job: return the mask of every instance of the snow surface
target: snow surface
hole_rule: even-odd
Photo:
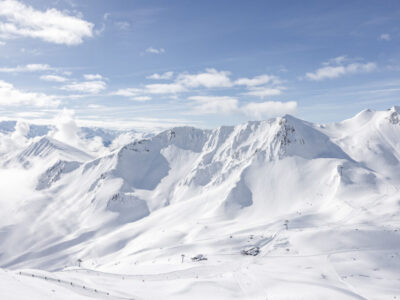
[[[365,110],[349,120],[333,124],[314,124],[289,116],[208,130],[185,127],[174,128],[144,139],[133,138],[127,145],[94,155],[48,136],[33,138],[32,142],[19,143],[20,151],[10,151],[1,156],[0,183],[0,268],[0,299],[11,299],[323,299],[400,299],[400,107],[394,107],[386,111]]]

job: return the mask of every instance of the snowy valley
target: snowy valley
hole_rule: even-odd
[[[79,130],[81,140],[62,138],[55,128],[7,122],[0,123],[0,246],[0,299],[7,299],[61,299],[363,299],[400,299],[400,107],[393,107],[385,111],[364,110],[349,120],[331,124],[314,124],[289,115],[262,121],[252,121],[239,125],[206,130],[189,127],[177,127],[157,133],[121,132],[87,128]]]

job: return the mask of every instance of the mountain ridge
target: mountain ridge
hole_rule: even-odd
[[[178,270],[182,268],[225,268],[234,274],[241,264],[252,266],[242,253],[257,253],[251,261],[260,266],[275,258],[298,260],[321,256],[323,268],[336,268],[342,276],[347,276],[347,264],[356,264],[354,250],[364,256],[356,256],[364,264],[372,266],[377,259],[384,260],[386,253],[396,256],[400,249],[400,216],[398,199],[400,184],[398,152],[400,148],[400,125],[396,122],[398,107],[385,111],[364,111],[349,120],[332,124],[314,124],[289,115],[263,121],[252,121],[235,126],[224,126],[214,129],[199,129],[192,127],[175,127],[145,139],[137,139],[105,155],[79,160],[71,154],[69,161],[58,154],[74,149],[49,139],[23,151],[28,158],[35,153],[40,158],[32,161],[32,166],[23,170],[32,176],[34,191],[28,190],[30,197],[24,201],[12,201],[14,218],[0,222],[4,234],[0,237],[5,249],[0,257],[0,266],[13,269],[34,268],[52,271],[68,270],[81,259],[86,267],[97,271],[122,273],[147,272],[157,265],[168,270]],[[196,257],[200,253],[208,258],[200,264],[181,262],[183,255]],[[386,265],[379,263],[383,276],[389,278],[390,271]],[[52,144],[51,150],[58,155],[48,160],[48,143]],[[368,281],[355,282],[359,287],[366,288]],[[361,249],[372,249],[379,252],[373,255]],[[21,233],[29,227],[29,237]],[[2,205],[8,202],[5,196]]]

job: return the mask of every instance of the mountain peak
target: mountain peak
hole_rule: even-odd
[[[20,161],[24,161],[27,159],[36,157],[43,158],[47,158],[51,156],[58,156],[62,159],[70,161],[86,161],[92,159],[93,157],[85,152],[74,147],[66,144],[51,137],[46,136],[41,138],[36,142],[32,144],[18,155]]]

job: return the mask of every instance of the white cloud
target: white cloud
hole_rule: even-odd
[[[42,80],[54,82],[64,82],[68,81],[68,79],[62,76],[56,75],[44,75],[40,76],[41,81]]]
[[[21,120],[18,120],[15,126],[15,130],[12,134],[13,136],[26,137],[28,134],[30,130],[30,125],[27,123]]]
[[[10,153],[13,151],[17,151],[27,146],[29,142],[29,139],[27,139],[27,133],[28,135],[30,129],[29,124],[21,120],[18,120],[15,125],[15,129],[12,133],[6,134],[4,134],[0,133],[0,137],[1,141],[0,146],[0,155],[8,153]]]
[[[0,41],[0,46],[3,46],[7,44],[3,41]]]
[[[103,78],[103,76],[99,74],[85,74],[83,75],[86,80],[102,80]]]
[[[167,80],[172,78],[174,74],[174,72],[170,71],[168,72],[166,72],[161,74],[155,73],[151,75],[146,77],[147,79],[162,80]]]
[[[186,91],[186,88],[182,85],[178,83],[170,83],[166,84],[149,84],[145,86],[145,92],[152,94],[174,94]]]
[[[305,77],[310,80],[319,81],[319,80],[336,78],[347,74],[364,73],[370,72],[376,69],[376,63],[372,62],[363,63],[355,62],[345,64],[348,60],[346,56],[341,56],[324,63],[324,67],[320,68],[313,72],[306,73]]]
[[[84,82],[75,82],[61,87],[61,89],[69,91],[73,91],[85,93],[96,94],[106,89],[107,84],[103,81],[86,81]]]
[[[49,135],[58,140],[65,142],[85,151],[92,154],[104,152],[104,148],[101,137],[97,136],[91,139],[87,139],[82,137],[81,129],[76,122],[74,118],[75,111],[64,108],[54,119],[53,122],[56,127],[53,131],[49,132]]]
[[[141,89],[132,88],[129,88],[125,89],[121,89],[116,91],[116,92],[110,94],[113,95],[120,96],[130,98],[130,100],[135,101],[143,102],[146,101],[150,101],[152,98],[149,96],[143,95],[143,90]]]
[[[239,78],[239,79],[235,81],[235,85],[244,85],[248,87],[253,87],[263,85],[269,83],[275,84],[279,84],[281,82],[278,77],[277,77],[273,75],[260,75],[249,79],[251,78]]]
[[[150,101],[152,98],[149,96],[138,96],[136,97],[132,97],[131,100],[143,102],[141,101]]]
[[[266,97],[280,95],[282,87],[280,88],[261,87],[252,87],[248,92],[242,93],[245,95],[253,96],[258,97],[263,99]]]
[[[114,95],[126,97],[133,97],[137,96],[142,93],[142,91],[141,89],[133,88],[128,88],[124,89],[120,89],[110,95]]]
[[[165,52],[165,49],[163,48],[158,48],[158,49],[156,48],[150,47],[146,49],[145,52],[155,54],[161,54]]]
[[[51,136],[61,141],[67,142],[71,144],[75,144],[79,139],[78,134],[80,130],[79,128],[73,119],[74,114],[73,110],[64,109],[54,118],[54,122],[56,126],[56,130],[50,133]]]
[[[0,106],[19,106],[26,105],[39,107],[56,106],[60,103],[56,100],[55,96],[52,96],[41,93],[25,92],[17,89],[10,83],[0,80]]]
[[[241,78],[233,82],[230,77],[230,72],[226,71],[220,71],[212,68],[208,68],[203,72],[191,74],[189,73],[181,73],[173,80],[169,83],[157,84],[147,84],[142,88],[124,89],[117,91],[114,95],[130,97],[149,94],[175,94],[185,92],[189,92],[193,89],[198,88],[207,88],[207,89],[232,87],[236,85],[239,86],[245,86],[249,91],[245,94],[263,98],[267,96],[278,95],[284,87],[276,86],[276,85],[282,82],[277,76],[271,75],[262,75],[251,78]],[[172,78],[174,73],[171,71],[160,74],[156,73],[146,77],[147,79],[162,80],[160,79],[167,80]],[[271,87],[261,86],[268,83]]]
[[[212,69],[206,69],[206,72],[195,74],[178,74],[177,82],[184,86],[193,88],[200,87],[212,88],[223,87],[231,87],[233,84],[229,78],[230,72],[226,71],[220,71],[210,68]]]
[[[382,34],[381,34],[379,38],[381,40],[390,41],[391,39],[391,38],[390,34],[386,33]]]
[[[246,115],[253,118],[258,119],[263,119],[272,117],[281,116],[285,114],[294,114],[297,109],[297,103],[293,101],[288,102],[272,101],[268,101],[266,102],[251,102],[241,107],[241,111]]]
[[[125,97],[129,98],[130,100],[142,102],[152,100],[152,97],[151,97],[146,94],[168,94],[172,93],[172,94],[177,92],[177,88],[172,84],[168,84],[164,85],[150,85],[144,89],[134,88],[132,88],[120,89],[115,92],[114,92],[109,95],[113,95]]]
[[[194,113],[208,114],[212,114],[219,113],[228,114],[236,112],[238,109],[238,101],[236,98],[225,96],[192,96],[187,99],[197,102],[194,108]]]
[[[370,72],[376,69],[376,63],[370,62],[366,63],[353,63],[346,66],[346,71],[349,73],[366,72]]]
[[[346,70],[344,66],[326,66],[328,67],[324,67],[317,70],[313,73],[306,73],[306,77],[311,80],[322,80],[328,78],[336,78],[346,73]]]
[[[0,68],[0,72],[9,73],[28,72],[37,72],[53,70],[54,69],[47,64],[28,64],[24,66],[19,66],[11,68],[3,67],[5,68]]]
[[[280,78],[274,75],[263,74],[252,78],[240,78],[235,81],[235,85],[239,85],[246,86],[248,91],[241,94],[245,95],[258,97],[262,99],[272,96],[280,95],[282,90],[286,88],[282,86],[278,86],[283,82]]]
[[[261,75],[251,78],[241,78],[233,82],[230,77],[230,72],[226,71],[220,71],[212,68],[208,68],[203,72],[191,74],[189,73],[179,73],[176,78],[167,83],[148,84],[140,88],[134,88],[120,89],[111,95],[125,96],[130,98],[137,97],[145,97],[153,94],[174,96],[179,93],[190,92],[197,88],[211,89],[232,87],[237,86],[245,86],[246,92],[241,94],[262,98],[279,95],[285,87],[278,85],[283,82],[277,76],[271,75]],[[160,74],[156,73],[149,76],[146,78],[158,80],[162,79],[167,80],[172,78],[174,74],[172,71]],[[197,99],[199,101],[200,98],[191,98],[191,100]],[[214,101],[216,99],[213,95]]]
[[[88,108],[94,109],[98,109],[106,107],[104,105],[96,104],[90,104],[89,103]]]
[[[194,74],[183,73],[179,74],[177,78],[170,83],[160,84],[149,84],[144,87],[146,88],[142,90],[143,93],[158,94],[174,94],[188,91],[191,88],[203,87],[208,88],[212,88],[229,87],[234,86],[229,77],[230,73],[226,71],[219,71],[215,69],[206,69],[206,72]],[[165,72],[167,73],[159,74],[156,73],[146,78],[153,79],[169,79],[173,77],[173,72]]]
[[[120,21],[122,22],[115,22],[115,24],[119,30],[128,30],[130,27],[130,23],[125,21]]]
[[[349,61],[349,57],[348,59],[347,55],[343,55],[333,58],[329,59],[327,62],[323,62],[322,65],[326,66],[335,65],[340,65],[347,61]]]
[[[84,20],[78,16],[72,16],[53,8],[43,11],[37,10],[18,1],[14,0],[4,0],[0,2],[0,37],[4,39],[8,39],[20,37],[24,37],[37,38],[52,43],[70,45],[76,45],[82,43],[84,38],[93,36],[93,24]]]
[[[110,95],[122,96],[130,98],[137,101],[146,101],[152,99],[147,95],[159,95],[176,94],[188,91],[184,86],[178,83],[156,83],[152,84],[148,84],[143,87],[145,88],[132,88],[120,89]]]

